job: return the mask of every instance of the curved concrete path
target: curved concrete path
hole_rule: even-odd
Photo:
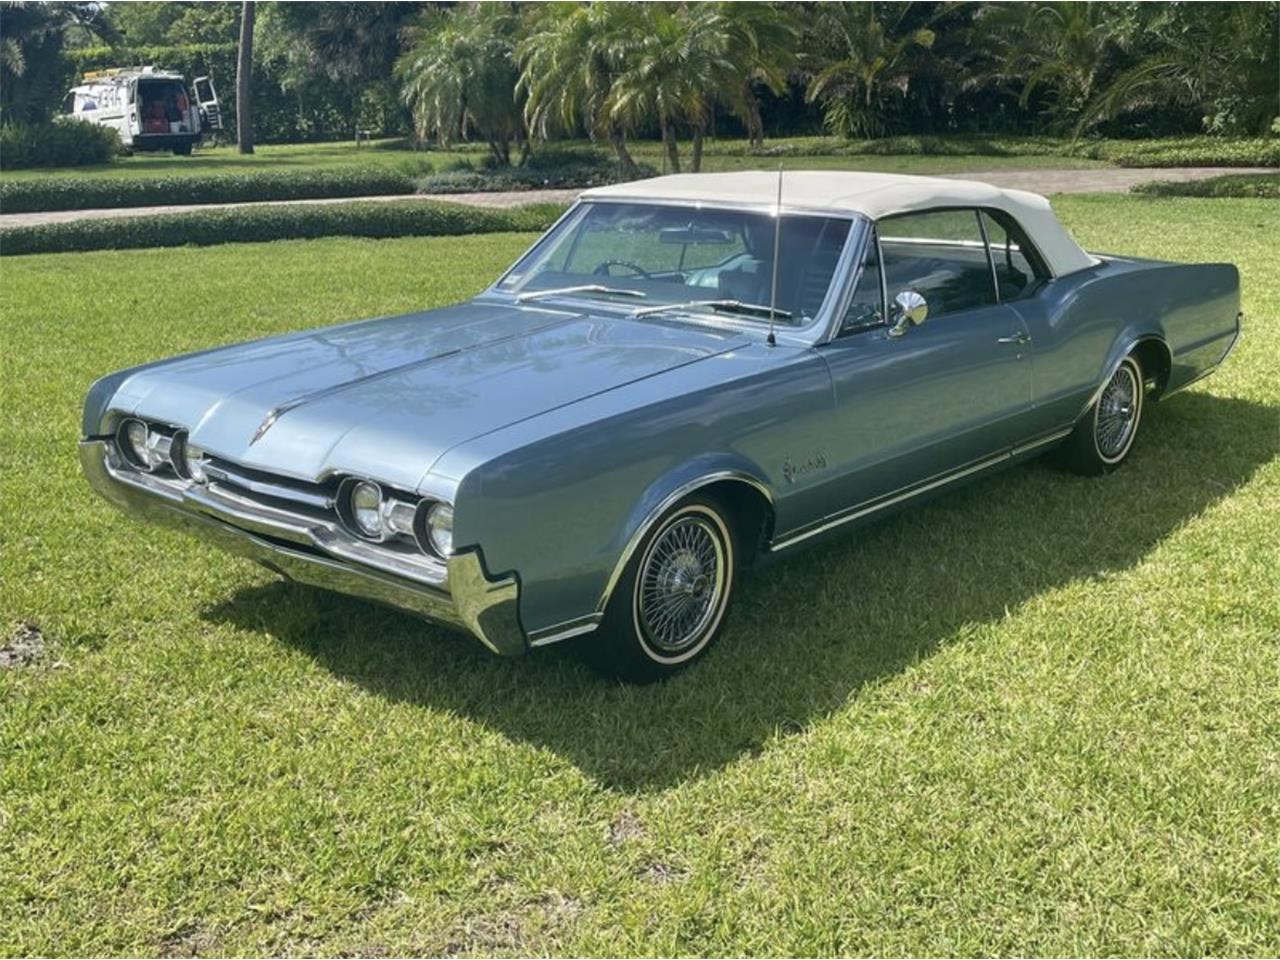
[[[1158,180],[1183,181],[1199,180],[1226,174],[1275,173],[1277,168],[1182,167],[1178,168],[1113,168],[974,171],[942,175],[949,179],[976,180],[1004,188],[1028,190],[1043,194],[1074,193],[1125,192],[1135,184]],[[106,219],[253,206],[271,206],[281,204],[322,204],[403,200],[431,200],[494,208],[505,208],[539,202],[568,203],[582,191],[575,189],[550,189],[525,191],[381,196],[262,202],[93,209],[0,215],[0,229],[13,227],[91,219]]]

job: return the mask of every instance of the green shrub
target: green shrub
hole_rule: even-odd
[[[1280,174],[1234,174],[1187,182],[1157,181],[1138,184],[1131,188],[1132,192],[1150,196],[1161,196],[1272,199],[1280,199]]]
[[[78,166],[109,163],[120,151],[121,146],[118,135],[114,129],[83,120],[61,119],[53,122],[30,125],[6,124],[0,127],[0,170],[51,166]]]
[[[517,231],[542,231],[564,211],[561,205],[541,204],[503,210],[484,209],[455,204],[424,201],[372,201],[317,205],[281,205],[228,208],[190,213],[71,221],[0,230],[0,256],[146,247],[162,247],[305,238],[339,235],[379,238],[407,236],[436,236]]]
[[[1239,138],[1196,136],[1139,141],[1107,140],[1081,144],[1079,155],[1108,161],[1124,167],[1247,166],[1280,166],[1280,138]]]
[[[913,155],[1066,156],[1100,160],[1127,167],[1170,166],[1280,166],[1280,138],[1268,137],[1244,138],[1193,136],[1138,140],[1078,140],[1043,137],[898,136],[869,140],[846,140],[835,137],[794,138],[745,151],[740,144],[708,144],[706,155],[812,156]]]
[[[414,182],[407,174],[373,166],[273,173],[247,173],[123,178],[59,177],[0,182],[0,210],[9,213],[182,204],[246,202],[402,194],[414,192]]]
[[[482,170],[466,166],[451,165],[442,172],[416,179],[417,192],[421,194],[438,194],[588,187],[618,182],[625,179],[616,161],[589,150],[560,148],[543,150],[532,155],[525,166]],[[640,164],[641,177],[656,175],[657,169],[645,164]]]

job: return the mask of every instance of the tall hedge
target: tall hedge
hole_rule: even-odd
[[[71,221],[0,230],[0,256],[114,249],[166,247],[321,237],[336,235],[378,238],[410,236],[437,236],[516,231],[529,232],[545,230],[565,209],[562,205],[542,204],[499,210],[428,201],[374,201],[313,205],[291,204],[218,209],[191,213]]]
[[[0,124],[0,170],[40,167],[60,167],[105,164],[115,157],[121,148],[117,132],[111,128],[81,120],[61,119],[54,122],[31,124]],[[12,183],[0,180],[0,210],[4,207],[2,191]]]
[[[53,177],[0,181],[0,213],[17,213],[81,209],[289,200],[407,194],[415,193],[413,178],[394,170],[373,167],[311,170],[133,177]]]

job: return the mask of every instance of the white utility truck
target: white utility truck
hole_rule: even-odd
[[[66,103],[66,114],[116,129],[123,146],[130,151],[170,151],[187,156],[205,133],[222,129],[221,109],[211,79],[205,76],[194,78],[192,98],[182,74],[146,66],[92,71],[85,74],[82,83],[69,91]]]

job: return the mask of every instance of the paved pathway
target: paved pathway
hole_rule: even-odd
[[[1113,168],[974,171],[944,175],[951,179],[977,180],[1003,188],[1024,189],[1044,194],[1064,193],[1125,192],[1134,184],[1155,180],[1189,181],[1233,173],[1276,173],[1274,168],[1184,167],[1180,168]],[[568,203],[581,191],[574,189],[544,190],[403,196],[405,195],[242,203],[156,206],[149,207],[96,209],[0,215],[0,228],[91,219],[105,219],[252,206],[270,206],[280,204],[326,204],[358,201],[375,202],[398,200],[433,200],[496,208],[503,208],[538,202]]]

